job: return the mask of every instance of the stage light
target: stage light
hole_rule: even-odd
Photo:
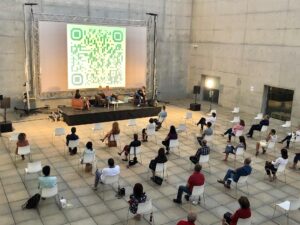
[[[206,79],[205,85],[208,89],[212,89],[214,86],[214,80],[209,78],[210,79]]]

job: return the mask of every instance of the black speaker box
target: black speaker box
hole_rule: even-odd
[[[12,132],[13,131],[12,122],[8,121],[4,122],[0,122],[0,127],[1,133],[10,132]]]
[[[199,86],[194,86],[193,90],[193,94],[200,94],[200,91],[201,87]]]
[[[190,110],[195,111],[200,111],[201,109],[201,104],[193,103],[191,103],[190,106]]]

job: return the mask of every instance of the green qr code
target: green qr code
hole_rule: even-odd
[[[126,29],[119,27],[94,26],[86,25],[67,24],[68,48],[68,72],[69,76],[68,85],[69,88],[92,88],[108,85],[114,87],[125,87],[125,68],[126,46]]]

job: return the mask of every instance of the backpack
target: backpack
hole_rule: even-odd
[[[27,202],[25,202],[22,206],[23,209],[32,209],[37,208],[38,205],[41,197],[42,196],[38,193],[34,195],[27,200]]]

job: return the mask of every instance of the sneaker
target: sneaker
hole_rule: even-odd
[[[223,180],[217,180],[218,183],[225,184],[225,181]]]
[[[182,202],[176,199],[173,199],[173,202],[178,204],[182,204]]]
[[[228,189],[230,189],[230,185],[228,184],[224,184],[224,187]]]
[[[118,152],[118,155],[121,156],[121,154],[122,153]]]

